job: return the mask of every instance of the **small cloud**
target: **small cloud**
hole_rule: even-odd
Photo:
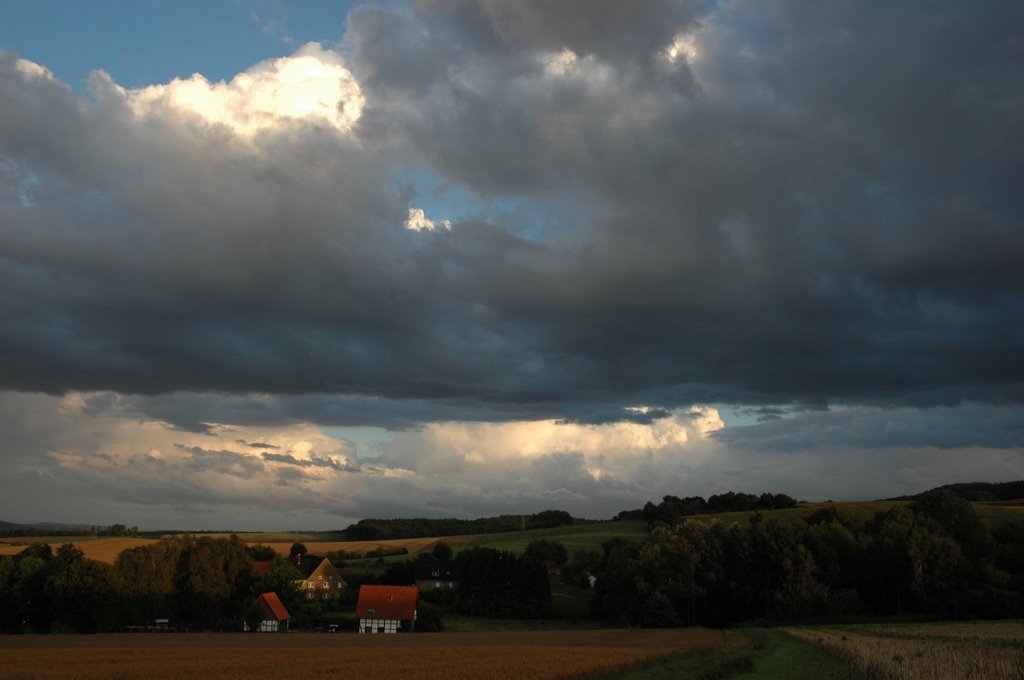
[[[243,439],[236,439],[236,443],[252,448],[263,449],[279,449],[282,447],[264,442],[248,442]]]
[[[675,36],[670,44],[663,50],[662,55],[664,59],[673,65],[681,61],[688,62],[692,62],[698,58],[699,54],[699,50],[695,34],[693,33],[680,33]]]
[[[266,461],[281,463],[287,465],[306,468],[313,467],[330,469],[340,472],[358,472],[360,467],[352,465],[348,460],[340,460],[330,457],[319,457],[315,455],[307,459],[300,459],[290,454],[279,454],[264,452],[261,457]]]
[[[410,208],[408,218],[405,223],[405,227],[410,230],[417,231],[434,231],[440,228],[451,231],[451,223],[448,219],[440,220],[431,220],[426,217],[423,209],[415,208]]]

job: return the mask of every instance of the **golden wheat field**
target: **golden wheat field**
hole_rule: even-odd
[[[488,680],[569,678],[583,673],[610,672],[624,669],[645,658],[662,653],[714,647],[724,640],[722,632],[703,629],[669,630],[602,630],[411,634],[389,636],[331,635],[303,633],[275,634],[119,634],[84,636],[7,636],[0,638],[0,669],[5,680],[54,679],[107,680],[126,679],[217,678],[221,680],[266,677],[345,678],[423,680],[483,679]]]
[[[120,553],[124,550],[135,547],[155,543],[155,539],[117,537],[113,538],[101,538],[78,541],[71,541],[63,540],[59,537],[34,537],[31,538],[6,539],[7,542],[0,543],[0,555],[16,555],[25,549],[28,543],[37,542],[48,543],[55,548],[62,543],[70,542],[83,551],[85,557],[90,559],[113,564]]]
[[[304,543],[311,554],[323,555],[331,551],[340,550],[353,555],[364,555],[369,552],[380,549],[387,551],[405,549],[411,554],[424,550],[429,550],[438,542],[443,541],[454,547],[473,541],[474,536],[452,536],[450,537],[436,537],[401,539],[393,539],[374,541],[318,542],[308,542]],[[262,544],[273,548],[278,554],[288,555],[292,544],[291,542],[266,542]]]
[[[36,542],[48,543],[55,547],[63,543],[71,542],[84,552],[85,557],[112,564],[123,549],[154,543],[157,539],[129,538],[102,538],[83,540],[69,540],[58,537],[0,538],[0,555],[16,555],[26,548],[29,543]],[[405,549],[411,554],[432,548],[436,543],[443,540],[453,547],[462,545],[473,540],[474,536],[439,537],[370,541],[334,542],[305,542],[304,544],[311,554],[325,555],[329,551],[340,550],[356,555],[364,555],[368,552],[380,549],[387,551]],[[263,542],[281,555],[288,555],[293,542],[275,542]]]
[[[867,677],[906,680],[1019,680],[1024,677],[1024,621],[998,621],[994,622],[960,622],[917,624],[871,624],[833,629],[786,629],[796,638],[819,645],[842,659]]]
[[[85,557],[103,562],[113,564],[120,552],[129,548],[155,543],[157,539],[129,538],[101,538],[85,540],[67,540],[60,537],[32,537],[0,540],[0,555],[16,555],[25,549],[30,542],[45,542],[55,547],[63,543],[70,542],[83,551]],[[374,550],[381,549],[388,551],[405,548],[411,554],[432,548],[437,542],[444,540],[454,547],[472,540],[472,536],[459,537],[400,539],[372,541],[332,542],[308,542],[304,544],[311,554],[323,555],[330,551],[341,550],[351,554],[362,555]],[[292,542],[268,542],[262,544],[273,548],[279,554],[288,555]]]

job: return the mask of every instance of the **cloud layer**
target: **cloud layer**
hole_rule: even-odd
[[[216,84],[199,75],[131,90],[96,71],[85,94],[72,91],[39,64],[0,54],[0,389],[56,395],[110,391],[135,406],[137,417],[209,438],[217,427],[370,425],[407,430],[398,439],[419,456],[432,437],[471,431],[492,470],[505,470],[500,443],[526,426],[551,456],[543,463],[602,487],[623,476],[585,455],[581,462],[560,438],[603,438],[605,453],[630,449],[620,438],[634,427],[653,433],[699,404],[724,403],[795,411],[840,406],[817,421],[806,415],[700,438],[710,448],[808,452],[878,450],[840,422],[906,422],[872,434],[885,446],[951,451],[959,446],[1020,453],[1019,417],[1024,391],[1024,201],[1018,185],[1024,149],[1019,3],[944,3],[931,7],[738,2],[516,2],[426,0],[401,9],[362,5],[351,12],[337,51],[312,43]],[[234,449],[182,441],[174,456],[211,474],[367,475],[335,450],[316,460],[276,448],[233,464]],[[991,428],[975,437],[944,430],[938,414],[973,418]],[[652,497],[653,478],[621,486]],[[466,490],[504,477],[467,477]],[[62,470],[84,469],[69,452]],[[392,469],[417,470],[412,456]]]
[[[5,179],[2,241],[5,326],[1,336],[4,386],[58,392],[67,389],[277,391],[562,402],[570,416],[580,402],[730,400],[956,401],[1020,399],[1021,203],[1008,174],[1019,162],[1019,72],[1013,59],[1012,4],[924,14],[892,10],[883,23],[825,6],[809,11],[726,4],[716,10],[614,5],[581,26],[568,2],[550,18],[532,5],[427,3],[414,15],[361,6],[349,18],[350,60],[312,44],[221,84],[194,77],[132,91],[96,73],[91,95],[79,96],[30,63],[4,57],[0,143]],[[408,165],[486,201],[513,198],[517,206],[496,222],[469,219],[428,235],[417,199],[417,187],[392,179]],[[419,196],[444,208],[446,196]]]
[[[727,426],[716,408],[696,407],[653,416],[648,422],[577,424],[546,420],[495,422],[442,422],[396,432],[377,441],[338,438],[309,422],[207,424],[203,431],[189,431],[141,414],[139,400],[110,393],[70,393],[63,398],[0,392],[0,425],[8,437],[0,467],[9,483],[0,511],[8,520],[114,522],[126,520],[151,528],[287,529],[338,528],[364,516],[476,516],[560,508],[579,516],[605,518],[668,494],[705,496],[730,490],[781,491],[810,500],[881,498],[968,479],[1008,479],[1024,477],[1019,411],[1009,407],[917,411],[857,410],[790,415],[758,426]],[[991,431],[1010,432],[1009,439],[997,440]],[[944,435],[928,434],[940,422]]]

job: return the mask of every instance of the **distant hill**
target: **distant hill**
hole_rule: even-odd
[[[8,522],[0,520],[0,535],[10,536],[15,535],[46,535],[44,536],[71,534],[85,534],[92,531],[92,525],[46,522],[29,524]]]
[[[975,482],[947,484],[913,495],[897,497],[889,500],[915,500],[932,491],[943,490],[948,491],[959,497],[969,501],[979,502],[992,501],[1008,501],[1024,499],[1024,480],[1004,482]]]

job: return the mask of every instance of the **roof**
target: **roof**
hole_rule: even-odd
[[[264,577],[269,575],[270,567],[270,561],[254,561],[252,565],[252,574],[258,577]]]
[[[359,619],[369,618],[382,619],[414,620],[420,590],[414,586],[386,586],[364,585],[360,587],[356,612]]]
[[[261,594],[254,603],[253,607],[259,607],[263,613],[279,621],[283,621],[291,619],[289,613],[275,592],[267,592]]]
[[[417,560],[414,564],[414,574],[416,580],[429,580],[458,581],[460,574],[459,564],[453,560]]]
[[[314,555],[300,555],[296,557],[296,565],[304,579],[308,579],[325,560],[326,557]]]

